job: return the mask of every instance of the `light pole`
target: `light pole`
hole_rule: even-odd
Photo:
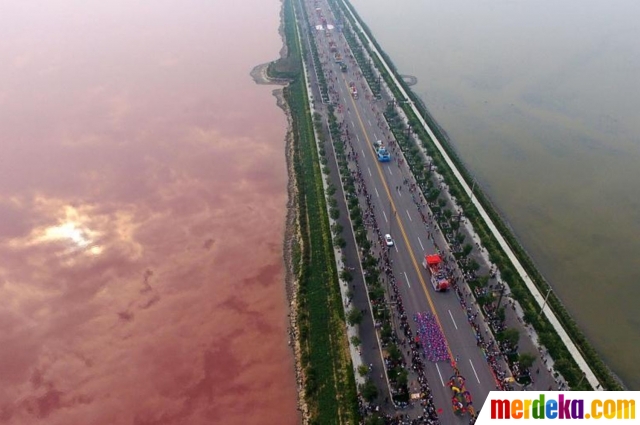
[[[583,372],[583,374],[580,380],[576,386],[577,387],[579,387],[581,383],[582,383],[586,376],[586,373]]]
[[[476,182],[475,179],[474,179],[472,183],[471,194],[470,199],[471,203],[473,203],[474,191]]]
[[[546,307],[548,298],[552,290],[552,289],[550,286],[549,289],[546,295],[542,306],[540,312],[539,311],[538,317],[540,317],[545,307]]]
[[[496,310],[498,310],[500,308],[501,302],[503,298],[505,290],[505,285],[501,282],[499,283],[500,287],[500,295],[497,306]]]

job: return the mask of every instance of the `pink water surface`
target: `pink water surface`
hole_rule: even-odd
[[[10,1],[3,4],[0,20],[0,182],[0,423],[69,425],[148,424],[296,424],[294,367],[288,341],[282,255],[287,180],[284,154],[285,116],[276,106],[269,87],[255,85],[248,74],[255,64],[274,59],[282,44],[277,32],[280,4],[277,0],[203,1],[54,0],[46,2]]]

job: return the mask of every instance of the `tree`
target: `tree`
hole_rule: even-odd
[[[337,247],[342,248],[346,247],[347,244],[345,239],[341,236],[339,236],[334,239],[334,246]]]
[[[523,318],[526,323],[530,324],[535,327],[540,323],[540,319],[539,312],[536,312],[530,308],[524,311],[524,313]]]
[[[505,268],[507,267],[501,269],[501,276],[502,280],[508,283],[512,282],[514,278],[514,272],[509,268]]]
[[[504,307],[500,307],[498,310],[496,315],[501,322],[504,322],[506,318],[506,312]]]
[[[384,324],[382,329],[381,332],[381,337],[383,340],[387,340],[390,339],[393,333],[393,332],[389,323],[388,322]]]
[[[408,373],[407,371],[403,369],[404,370],[400,371],[397,377],[396,382],[400,387],[406,387],[408,384]]]
[[[387,349],[388,354],[392,361],[397,362],[401,360],[402,356],[402,354],[398,348],[395,344],[391,344]]]
[[[533,355],[529,353],[523,353],[518,356],[518,361],[523,368],[528,369],[532,366],[536,359],[536,356]]]
[[[365,383],[360,386],[360,390],[364,399],[369,402],[370,402],[374,401],[377,397],[378,393],[378,390],[375,384],[370,380],[366,380]]]
[[[508,328],[503,331],[503,332],[499,334],[499,339],[502,341],[509,343],[511,346],[516,347],[518,343],[520,335],[519,331],[517,329],[513,328]]]
[[[353,280],[353,276],[349,270],[345,269],[343,269],[340,274],[341,279],[347,282],[351,282]]]
[[[473,248],[472,245],[471,245],[467,243],[467,244],[464,245],[462,251],[463,256],[468,256],[471,252]]]
[[[474,259],[472,259],[469,264],[469,269],[473,271],[477,271],[480,267],[479,263]]]
[[[347,322],[352,326],[358,325],[362,322],[363,318],[363,314],[362,311],[356,308],[352,308],[348,313],[347,318]]]
[[[369,295],[372,300],[378,300],[383,298],[385,293],[383,288],[379,285],[375,285],[369,290]]]
[[[431,189],[427,195],[427,198],[428,202],[432,203],[433,202],[439,197],[441,191],[439,190],[441,189],[433,188],[432,191]]]
[[[371,248],[371,242],[367,239],[366,239],[360,243],[360,245],[361,249],[365,251],[369,251]]]
[[[480,276],[477,281],[480,286],[486,286],[489,280],[490,279],[488,275],[482,275],[484,276]]]
[[[362,364],[358,366],[358,371],[359,375],[364,377],[365,376],[367,375],[369,371],[369,367],[364,364]]]
[[[365,425],[384,425],[385,423],[384,419],[383,419],[379,416],[376,415],[368,417],[365,421]]]
[[[349,287],[346,294],[347,296],[347,298],[352,299],[354,297],[355,293],[355,292],[352,287]]]
[[[360,338],[357,336],[355,335],[351,337],[351,343],[355,346],[357,347],[360,346],[361,342]]]
[[[312,395],[317,391],[318,387],[318,382],[316,370],[312,366],[308,366],[305,371],[305,392],[308,396]]]

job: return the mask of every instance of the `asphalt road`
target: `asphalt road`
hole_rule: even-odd
[[[450,361],[434,363],[426,362],[426,374],[434,396],[436,407],[440,409],[443,423],[465,422],[453,414],[451,407],[451,390],[446,384],[454,372],[451,362],[456,361],[459,371],[466,379],[466,389],[471,393],[477,411],[490,392],[497,385],[492,372],[476,342],[474,332],[467,320],[467,315],[455,293],[451,291],[445,293],[435,292],[429,281],[430,275],[421,265],[424,255],[436,253],[435,245],[428,236],[428,230],[405,180],[414,181],[405,163],[398,163],[399,149],[392,156],[392,162],[379,163],[374,148],[374,141],[381,140],[385,143],[393,139],[382,115],[389,99],[374,101],[364,79],[359,76],[359,69],[342,34],[335,29],[328,32],[316,30],[316,42],[327,80],[337,93],[337,98],[332,98],[342,106],[343,112],[341,118],[348,130],[355,150],[358,154],[363,177],[369,191],[373,197],[374,210],[381,232],[391,234],[395,242],[393,248],[379,247],[390,250],[394,274],[399,287],[407,315],[411,318],[417,313],[429,312],[435,315],[446,338],[450,352]],[[348,68],[346,73],[341,72],[330,51],[329,41],[334,41]],[[333,16],[325,2],[319,1],[318,5],[329,24],[335,25]],[[312,5],[308,10],[311,23],[321,24]],[[356,99],[351,95],[349,83],[355,83],[359,94]],[[410,321],[415,336],[417,330],[414,321]],[[438,246],[443,249],[443,243],[438,242]]]

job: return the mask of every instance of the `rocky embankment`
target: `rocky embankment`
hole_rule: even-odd
[[[297,194],[296,176],[294,166],[294,139],[292,123],[292,116],[284,96],[282,86],[288,85],[288,80],[270,77],[268,72],[270,63],[264,63],[254,67],[250,73],[251,76],[256,83],[262,85],[274,85],[281,86],[272,91],[277,100],[277,104],[284,112],[287,118],[286,145],[285,149],[288,178],[288,200],[283,252],[285,267],[285,284],[289,308],[289,344],[292,349],[295,361],[295,371],[298,395],[298,409],[301,414],[301,423],[305,425],[309,423],[309,409],[305,400],[304,385],[304,374],[301,364],[301,349],[299,339],[299,329],[297,323],[298,302],[297,297],[298,280],[295,273],[294,254],[295,246],[300,247],[300,236],[298,223]],[[279,32],[283,40],[283,46],[280,52],[280,58],[285,58],[287,54],[285,35],[283,29],[284,17],[281,13],[281,23]]]

